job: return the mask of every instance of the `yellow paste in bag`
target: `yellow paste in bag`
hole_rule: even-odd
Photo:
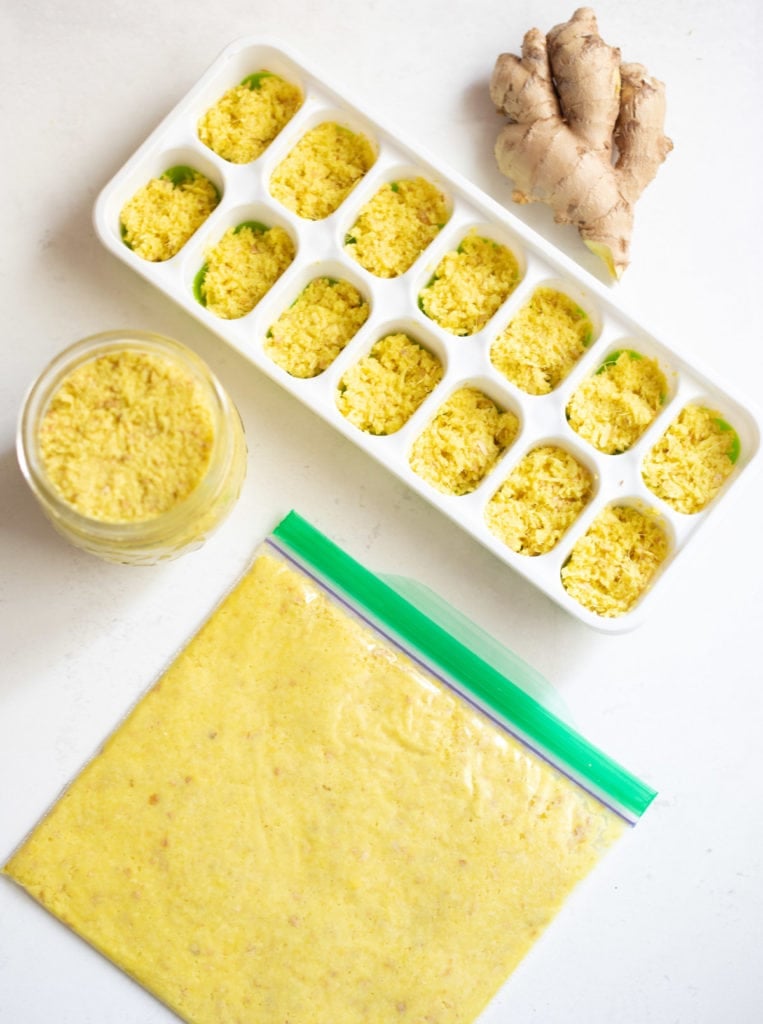
[[[473,1021],[557,911],[569,892],[625,827],[621,819],[471,707],[327,596],[313,581],[270,554],[264,554],[11,859],[5,870],[51,911],[192,1024],[228,1024],[234,1022],[466,1024]]]

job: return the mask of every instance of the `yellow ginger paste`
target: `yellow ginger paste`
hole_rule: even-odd
[[[237,164],[249,163],[259,157],[301,106],[304,99],[299,88],[270,72],[260,71],[226,92],[202,117],[198,124],[198,135],[201,141],[224,159]]]
[[[188,372],[161,357],[127,349],[92,359],[70,372],[52,397],[41,420],[38,433],[39,452],[46,475],[61,499],[82,515],[102,522],[123,523],[146,521],[172,509],[192,493],[207,472],[214,440],[213,416],[199,385]]]
[[[290,374],[299,378],[312,378],[323,372],[344,348],[369,317],[369,305],[355,287],[346,281],[319,276],[310,282],[291,305],[268,330],[264,347],[269,357]]]
[[[626,350],[612,355],[597,372],[581,384],[570,399],[566,412],[571,427],[583,438],[605,454],[620,454],[632,446],[653,421],[664,401],[667,391],[667,381],[657,361]]]
[[[555,389],[568,374],[592,340],[592,324],[584,310],[565,294],[549,287],[541,287],[536,290],[529,302],[525,304],[493,343],[490,355],[492,364],[515,385],[530,395],[544,395]]]
[[[228,229],[217,244],[206,252],[206,260],[197,289],[204,306],[216,316],[226,319],[236,319],[250,312],[278,279],[294,259],[295,247],[290,235],[281,227],[272,227],[241,225]]]
[[[164,176],[150,180],[121,208],[120,223],[123,240],[137,255],[151,262],[162,262],[174,256],[209,216],[219,203],[219,194],[214,184],[199,172],[178,176],[177,183]]]
[[[555,915],[567,896],[623,831],[623,821],[324,595],[315,583],[271,555],[260,555],[251,570],[13,856],[4,870],[48,909],[190,1023],[213,1024],[234,1022],[471,1024]]]
[[[356,184],[375,162],[376,155],[372,145],[366,137],[333,122],[325,122],[310,130],[296,145],[275,170],[270,181],[270,192],[280,202],[303,218],[317,220],[325,218],[336,210]]]
[[[519,279],[519,268],[516,258],[508,248],[490,239],[472,233],[465,237],[457,249],[445,254],[428,285],[419,294],[419,305],[423,312],[443,328],[458,336],[468,336],[480,330],[516,287]]]
[[[568,452],[558,447],[546,445],[534,449],[525,456],[494,495],[486,507],[485,517],[488,528],[515,552],[530,556],[536,556],[551,551],[589,501],[593,491],[593,480],[590,472]]]
[[[439,189],[423,178],[394,181],[383,186],[361,210],[357,220],[345,238],[345,250],[371,273],[382,278],[392,278],[404,273],[437,235],[449,218],[447,202]]]
[[[400,429],[432,391],[442,378],[443,370],[440,360],[428,350],[403,333],[387,335],[378,341],[366,356],[347,371],[339,383],[337,405],[341,413],[360,429],[375,435],[389,435]]]
[[[668,553],[668,538],[655,513],[641,511],[632,506],[609,506],[598,515],[585,535],[576,542],[569,559],[561,571],[562,583],[569,594],[584,607],[603,617],[617,617],[629,611],[649,585],[651,580]]]
[[[712,500],[733,470],[739,448],[737,433],[714,411],[695,405],[688,405],[681,412],[647,456],[642,467],[642,475],[645,483],[657,496],[680,512],[688,514],[699,512]]]
[[[441,492],[463,495],[475,489],[515,438],[518,430],[518,419],[512,412],[500,410],[490,398],[477,388],[463,387],[457,391],[440,407],[431,423],[413,443],[410,458],[411,468]]]

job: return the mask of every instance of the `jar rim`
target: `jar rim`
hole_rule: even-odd
[[[21,471],[32,491],[45,507],[48,514],[69,532],[107,543],[150,545],[157,542],[198,514],[214,501],[224,484],[231,451],[229,432],[224,428],[226,418],[234,408],[225,390],[209,366],[190,348],[170,337],[144,330],[116,329],[90,335],[75,342],[61,351],[48,363],[29,387],[22,403],[17,425],[17,456]],[[51,399],[67,376],[77,368],[108,353],[133,350],[163,358],[189,372],[203,389],[213,421],[213,445],[204,474],[190,493],[168,509],[152,517],[136,521],[113,521],[97,519],[83,514],[62,498],[45,471],[39,454],[37,429]]]

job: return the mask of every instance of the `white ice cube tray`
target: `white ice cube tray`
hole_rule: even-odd
[[[640,623],[656,587],[703,522],[721,506],[759,455],[760,419],[751,409],[618,309],[603,286],[486,195],[344,99],[280,43],[245,37],[231,44],[99,194],[94,213],[96,231],[106,247],[467,531],[505,562],[583,622],[607,632],[622,632]],[[581,607],[563,588],[559,573],[574,544],[605,505],[636,504],[659,511],[670,541],[670,553],[652,585],[629,612],[617,618],[603,618]],[[542,442],[564,447],[593,472],[594,497],[552,551],[534,558],[514,553],[488,529],[483,516],[487,502],[523,456]],[[410,446],[452,392],[466,384],[478,386],[501,407],[515,411],[521,424],[518,437],[475,491],[463,496],[443,495],[409,468]],[[738,431],[742,453],[723,489],[704,511],[694,515],[677,514],[646,488],[639,473],[642,459],[684,405],[694,400],[714,408]],[[540,284],[550,284],[569,295],[589,314],[594,326],[594,341],[563,383],[547,396],[531,396],[518,389],[490,364],[490,343]],[[630,348],[658,360],[669,382],[669,393],[660,414],[638,442],[623,455],[600,454],[569,427],[564,412],[571,393],[613,350]],[[389,436],[371,436],[352,425],[336,408],[337,386],[342,374],[386,334],[401,330],[439,356],[445,369],[443,379],[401,430]],[[446,226],[406,273],[393,280],[370,275],[344,250],[344,240],[361,207],[383,184],[415,175],[427,178],[445,192],[453,211]],[[520,263],[521,283],[480,332],[468,337],[455,337],[419,310],[417,298],[445,252],[455,248],[472,229],[510,247]],[[366,323],[328,369],[313,379],[295,379],[273,362],[262,348],[268,328],[314,277],[346,278],[367,298],[371,311]],[[269,194],[269,180],[276,166],[307,131],[328,119],[365,134],[379,151],[375,164],[334,213],[321,221],[304,221]],[[234,225],[253,220],[284,227],[296,244],[296,259],[251,313],[237,320],[220,320],[194,297],[193,281],[205,261],[204,251]],[[178,253],[166,262],[151,263],[134,254],[120,238],[120,211],[127,200],[145,183],[175,165],[191,165],[214,182],[222,194],[219,206]],[[196,122],[227,90],[264,68],[300,86],[306,98],[299,111],[258,159],[246,165],[229,164],[200,142]]]

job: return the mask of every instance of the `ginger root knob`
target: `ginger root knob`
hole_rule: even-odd
[[[601,40],[593,10],[580,7],[568,22],[558,25],[546,35],[533,28],[524,37],[521,57],[506,53],[498,56],[490,84],[490,95],[498,111],[509,119],[496,140],[495,153],[500,171],[514,182],[513,200],[520,203],[540,201],[550,206],[557,222],[575,224],[587,246],[605,262],[613,276],[619,278],[628,264],[634,204],[674,145],[664,134],[665,92],[663,83],[651,78],[642,64],[621,64],[620,51]]]

